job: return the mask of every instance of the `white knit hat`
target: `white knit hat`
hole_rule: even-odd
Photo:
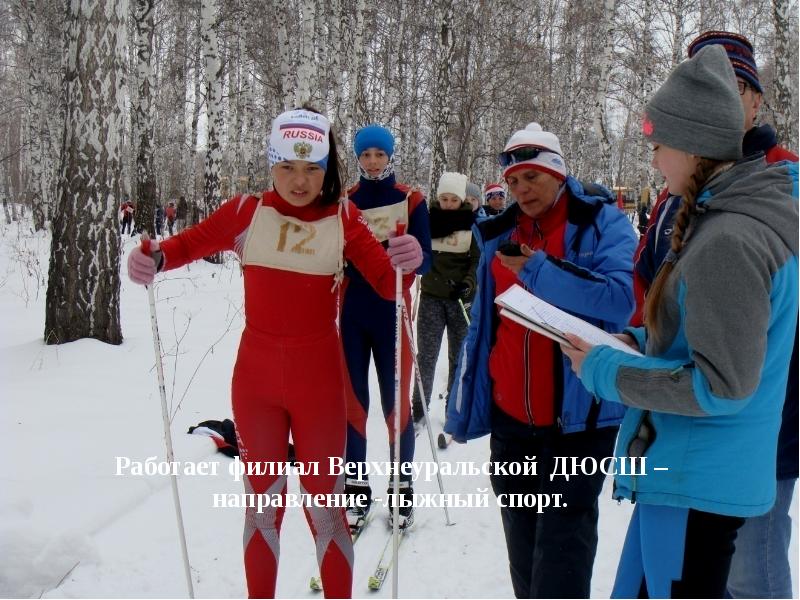
[[[561,180],[566,179],[567,169],[563,158],[559,139],[556,135],[550,132],[543,131],[542,126],[535,122],[531,122],[522,130],[518,130],[511,136],[504,149],[503,156],[521,148],[537,148],[543,150],[537,155],[527,160],[515,160],[505,166],[503,174],[504,179],[513,172],[521,168],[533,168],[548,173]]]
[[[463,202],[466,198],[467,176],[463,174],[455,172],[444,172],[441,176],[437,188],[437,196],[446,193],[450,193],[460,198]]]

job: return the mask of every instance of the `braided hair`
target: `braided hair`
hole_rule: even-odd
[[[705,158],[700,158],[682,199],[681,206],[676,216],[671,237],[671,247],[664,260],[646,296],[644,309],[645,321],[648,334],[656,343],[660,342],[659,313],[659,308],[666,282],[686,243],[686,233],[689,226],[699,213],[696,201],[705,184],[720,166],[729,162]]]

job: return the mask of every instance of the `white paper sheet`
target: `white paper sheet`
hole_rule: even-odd
[[[607,332],[546,302],[527,291],[522,287],[516,284],[496,298],[494,302],[501,306],[501,314],[531,329],[556,341],[568,343],[564,337],[564,333],[571,333],[585,340],[592,345],[607,345],[630,354],[641,356],[642,354]]]

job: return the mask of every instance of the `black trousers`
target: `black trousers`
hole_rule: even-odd
[[[569,434],[560,434],[551,428],[543,429],[526,428],[496,409],[490,443],[492,462],[515,461],[528,462],[525,457],[536,456],[537,476],[490,476],[494,494],[562,494],[561,507],[547,507],[540,514],[537,508],[500,508],[507,546],[512,584],[516,598],[588,598],[597,543],[598,499],[605,477],[603,473],[549,479],[558,456],[582,458],[593,457],[598,461],[612,455],[618,428],[613,427]]]

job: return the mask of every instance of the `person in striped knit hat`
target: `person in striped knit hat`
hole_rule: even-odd
[[[504,210],[506,199],[506,194],[505,190],[500,183],[487,183],[484,189],[484,196],[486,204],[484,208],[487,216],[492,216],[498,214]]]

